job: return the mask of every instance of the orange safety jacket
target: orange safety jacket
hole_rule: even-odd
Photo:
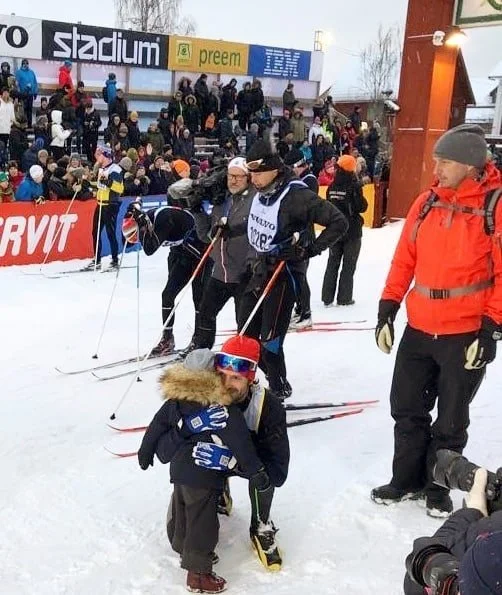
[[[497,324],[502,324],[502,200],[498,201],[494,214],[494,227],[491,235],[485,231],[485,196],[491,191],[502,187],[502,176],[494,165],[488,163],[480,180],[465,179],[457,189],[435,187],[419,196],[408,213],[392,262],[381,299],[393,300],[401,303],[405,296],[408,320],[411,327],[432,335],[445,335],[475,331],[480,328],[482,316],[488,316]],[[420,217],[432,192],[437,196],[437,200],[426,216]],[[415,284],[407,294],[413,279]]]

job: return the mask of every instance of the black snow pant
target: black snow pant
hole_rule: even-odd
[[[237,283],[226,283],[211,277],[205,285],[199,311],[199,325],[196,329],[195,338],[195,344],[197,348],[206,348],[210,349],[214,346],[216,331],[216,322],[217,316],[229,299],[234,298],[236,319],[238,327],[242,327],[245,321],[240,320],[240,307],[243,294],[247,284],[247,278],[245,282]]]
[[[92,232],[94,251],[98,264],[101,260],[101,251],[102,243],[100,240],[102,229],[105,227],[110,246],[113,261],[118,261],[118,244],[116,236],[116,229],[117,217],[120,206],[120,203],[110,203],[102,205],[101,209],[99,204],[96,205],[93,218],[93,227]],[[101,210],[101,218],[100,215],[100,208]],[[96,250],[97,243],[97,252]]]
[[[34,99],[33,95],[29,94],[25,95],[23,100],[24,104],[24,107],[25,115],[27,119],[27,127],[30,128],[32,127],[33,105]]]
[[[311,306],[310,302],[311,298],[311,293],[307,277],[307,272],[303,273],[296,274],[297,284],[297,296],[295,310],[296,315],[301,319],[309,318],[311,315]]]
[[[82,138],[82,148],[90,163],[93,163],[95,160],[95,152],[97,147],[98,141],[98,134],[96,133],[94,134],[84,134]]]
[[[168,258],[168,279],[165,287],[162,293],[162,319],[164,325],[173,310],[176,297],[186,285],[200,261],[200,257],[184,246],[171,247]],[[212,273],[213,262],[211,259],[207,259],[203,267],[195,278],[192,284],[192,296],[195,309],[195,329],[199,328],[199,310],[203,294],[204,286]],[[164,338],[168,339],[172,338],[175,316],[173,315],[168,325],[164,330]]]
[[[338,285],[337,304],[344,304],[349,303],[353,298],[353,279],[361,247],[361,238],[343,239],[330,247],[328,261],[322,288],[322,301],[326,304],[331,304],[334,300],[337,287],[338,273],[343,257],[343,262]]]
[[[469,421],[469,406],[484,378],[485,370],[466,370],[464,366],[466,349],[476,336],[473,332],[435,337],[407,326],[397,352],[390,398],[392,416],[395,422],[394,435],[394,452],[392,485],[400,489],[435,491],[443,489],[431,484],[437,449],[447,448],[461,453],[467,442]],[[438,408],[437,419],[432,423],[431,413],[437,399]]]
[[[261,351],[260,366],[268,378],[269,386],[272,391],[280,392],[287,379],[287,375],[283,347],[284,340],[287,333],[295,300],[295,281],[286,267],[278,276],[273,287],[256,314],[253,326],[248,328],[246,334],[261,341]],[[261,295],[261,291],[251,291],[244,294],[241,305],[241,311],[238,318],[240,322],[238,330],[242,329],[242,324],[246,321]],[[264,288],[270,278],[270,274],[263,285]]]
[[[219,530],[219,523],[217,511],[217,506],[219,495],[218,491],[175,484],[167,515],[167,534],[173,550],[181,555],[181,567],[187,570],[202,573],[210,573],[212,569],[212,555],[218,542]]]

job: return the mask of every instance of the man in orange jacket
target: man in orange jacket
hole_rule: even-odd
[[[469,420],[469,406],[484,377],[486,366],[496,358],[496,341],[502,337],[502,200],[498,201],[502,186],[501,175],[493,165],[486,162],[487,149],[483,131],[479,126],[461,125],[446,132],[434,146],[436,185],[419,196],[408,213],[379,305],[376,339],[378,347],[385,353],[390,353],[394,339],[393,322],[405,294],[408,323],[397,352],[390,397],[392,417],[395,421],[393,475],[390,483],[371,490],[374,502],[385,504],[425,496],[429,516],[448,516],[453,509],[448,490],[433,484],[432,471],[438,449],[446,448],[461,452],[467,443]],[[438,415],[433,425],[430,413],[438,400]],[[412,280],[415,284],[407,295]]]

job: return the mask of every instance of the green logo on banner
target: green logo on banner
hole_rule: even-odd
[[[178,41],[177,44],[176,61],[180,64],[190,64],[192,60],[192,41]]]

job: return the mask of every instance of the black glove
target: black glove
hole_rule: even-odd
[[[137,202],[131,202],[127,209],[125,214],[125,218],[133,217],[140,227],[146,225],[148,221],[148,217],[141,209],[141,203]]]
[[[501,327],[488,317],[484,316],[482,320],[482,325],[477,337],[468,347],[466,351],[464,368],[468,370],[477,370],[482,368],[493,361],[496,356],[497,340],[501,340],[502,336]]]
[[[154,453],[146,448],[140,448],[138,452],[138,461],[140,466],[142,470],[147,470],[149,466],[153,467],[154,463]]]
[[[375,340],[380,350],[386,354],[390,354],[394,340],[394,321],[400,307],[399,303],[392,300],[381,299],[379,303],[378,316],[378,320],[375,332]]]
[[[278,255],[279,259],[289,262],[299,262],[305,260],[309,258],[308,249],[298,244],[287,244],[280,248],[280,251]]]
[[[220,231],[220,238],[227,239],[231,237],[231,232],[227,217],[221,217],[217,223],[212,227],[210,236],[214,238],[217,232]]]

